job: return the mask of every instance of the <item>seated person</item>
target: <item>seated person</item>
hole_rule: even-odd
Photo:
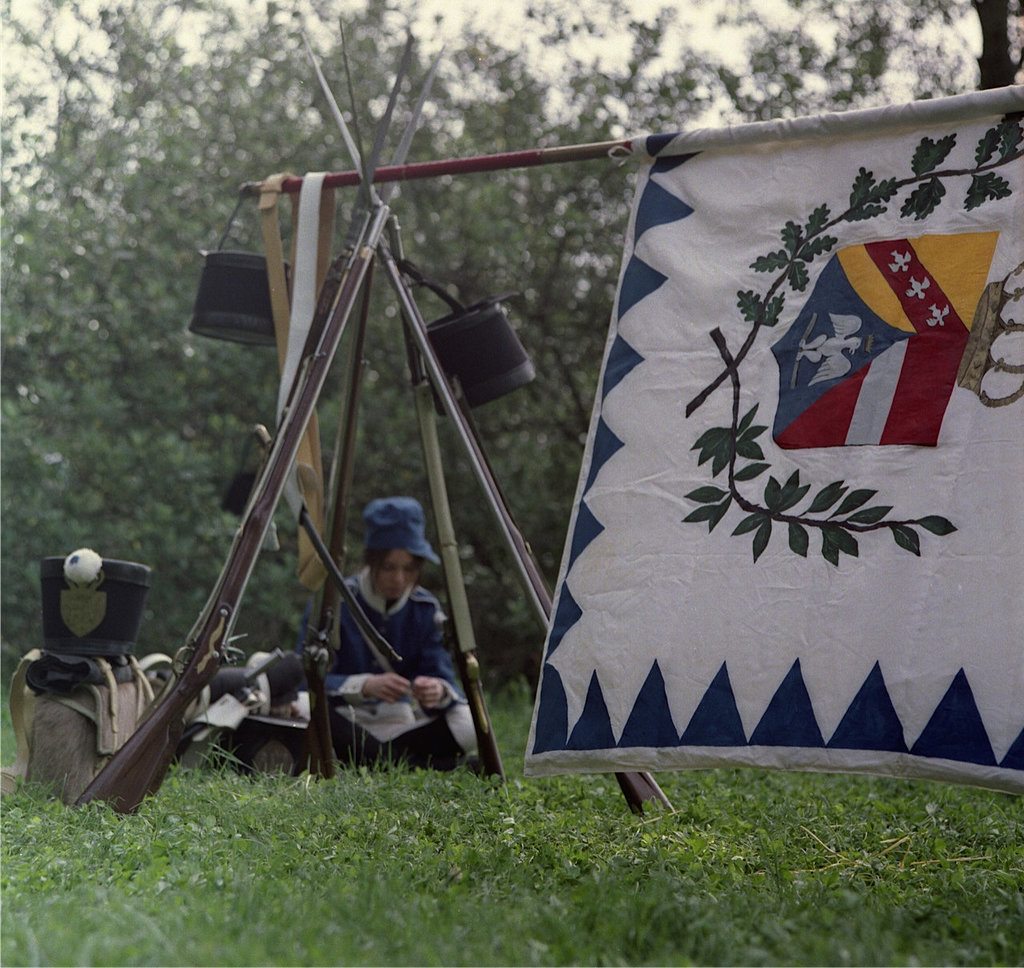
[[[476,752],[476,736],[467,702],[456,686],[452,660],[442,641],[441,630],[445,619],[437,598],[418,585],[424,559],[440,563],[425,535],[423,509],[413,497],[389,497],[373,500],[364,510],[365,536],[364,565],[358,574],[345,579],[366,616],[402,658],[396,663],[367,644],[347,606],[341,608],[338,651],[332,668],[326,678],[332,739],[337,756],[344,764],[370,764],[383,761],[403,761],[414,767],[454,768]]]

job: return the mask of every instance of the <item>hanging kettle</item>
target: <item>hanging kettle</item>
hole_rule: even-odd
[[[200,250],[205,262],[188,328],[192,332],[213,338],[253,345],[276,345],[268,268],[265,256],[247,251],[226,250],[225,246],[235,221],[246,199],[242,192],[228,220],[215,251]],[[286,287],[289,266],[285,262]]]
[[[428,280],[409,262],[403,262],[402,268],[416,282],[432,290],[451,307],[452,312],[426,325],[428,338],[448,378],[457,378],[469,407],[476,407],[505,395],[535,379],[534,366],[513,329],[501,304],[510,294],[487,298],[466,307],[438,285]]]
[[[219,249],[202,253],[205,260],[195,301],[188,328],[191,332],[213,338],[253,345],[275,345],[276,341],[271,303],[268,273],[265,256],[255,253]]]

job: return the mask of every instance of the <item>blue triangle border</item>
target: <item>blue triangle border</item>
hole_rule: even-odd
[[[880,663],[877,659],[872,669],[845,713],[827,745],[831,749],[856,749],[904,753],[908,752],[902,724],[892,702],[881,671]]]
[[[708,746],[747,746],[747,740],[739,714],[727,669],[727,665],[724,661],[698,704],[679,740],[679,745]]]
[[[825,745],[800,668],[800,660],[797,659],[772,698],[749,740],[750,746],[769,746],[819,748]]]
[[[604,419],[600,416],[594,435],[594,442],[591,453],[591,462],[583,492],[584,495],[589,491],[604,464],[625,445],[610,429]]]
[[[960,668],[939,704],[934,711],[925,728],[911,749],[913,755],[974,763],[985,766],[997,766],[995,756],[964,670]]]
[[[559,673],[548,662],[543,667],[541,684],[535,724],[533,754],[566,749],[568,729],[568,708],[566,694]]]
[[[572,750],[599,750],[612,748],[616,745],[611,727],[609,714],[597,674],[595,670],[591,677],[583,712],[568,738],[566,748]]]
[[[637,697],[617,745],[621,748],[675,746],[677,741],[676,730],[668,703],[664,679],[658,661],[655,660]]]

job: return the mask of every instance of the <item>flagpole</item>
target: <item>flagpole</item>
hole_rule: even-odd
[[[746,146],[799,138],[816,139],[906,124],[943,124],[985,116],[1011,114],[1024,110],[1024,84],[975,92],[922,101],[811,116],[639,136],[620,140],[525,150],[380,167],[374,173],[374,182],[393,182],[590,160],[604,157],[620,163],[635,155],[647,160],[674,156],[716,148]],[[323,186],[333,188],[359,185],[360,173],[354,170],[326,174]],[[284,178],[281,188],[285,193],[298,193],[304,180],[297,175]],[[258,195],[264,182],[247,182],[241,186],[241,195]]]
[[[583,161],[601,158],[623,161],[633,154],[633,139],[624,139],[586,144],[522,150],[492,154],[379,167],[374,172],[374,182],[391,182],[417,180],[449,175],[455,175]],[[359,171],[351,170],[326,174],[323,184],[326,189],[359,185],[361,178]],[[303,178],[295,176],[282,179],[281,190],[286,193],[295,193],[301,189]],[[249,182],[242,186],[242,194],[259,194],[263,182]]]

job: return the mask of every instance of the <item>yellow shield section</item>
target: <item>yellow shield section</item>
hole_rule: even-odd
[[[105,617],[107,605],[107,594],[94,587],[73,587],[61,591],[60,602],[61,618],[68,629],[77,637],[85,636],[99,626]]]

